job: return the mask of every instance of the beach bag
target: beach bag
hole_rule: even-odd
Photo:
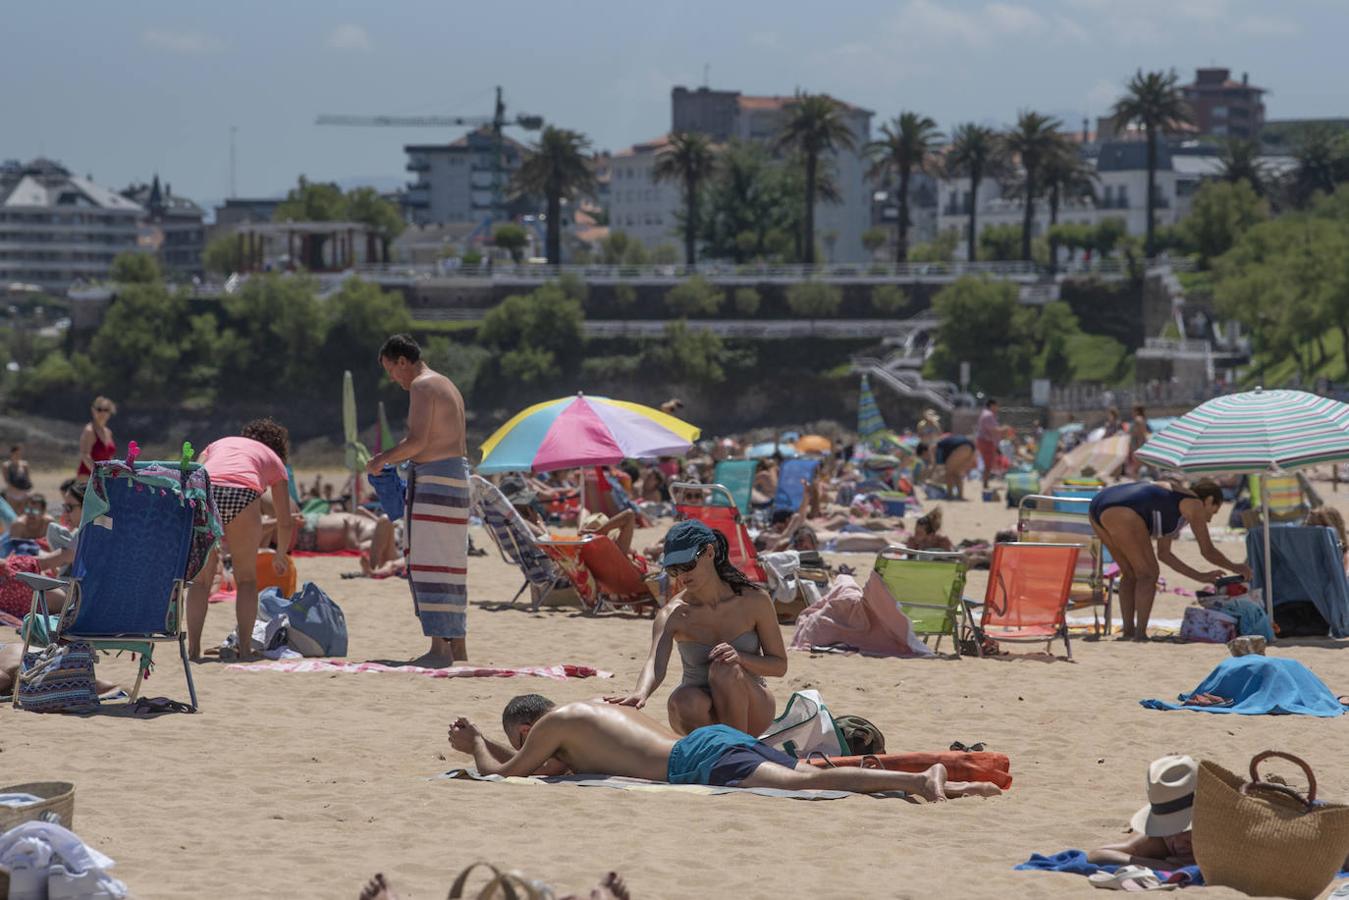
[[[847,743],[817,690],[796,691],[790,696],[781,714],[758,739],[796,758],[804,758],[817,751],[829,756],[845,755]]]
[[[1316,801],[1316,779],[1309,765],[1298,757],[1278,751],[1265,751],[1251,758],[1248,781],[1208,760],[1200,762],[1192,827],[1194,855],[1207,884],[1232,887],[1251,895],[1314,899],[1334,879],[1349,852],[1349,806]],[[1305,797],[1285,785],[1260,780],[1258,764],[1275,757],[1289,760],[1301,767],[1310,784]]]
[[[885,754],[885,737],[874,724],[860,716],[844,715],[834,721],[843,738],[845,749],[849,755],[859,756]]]
[[[17,686],[18,704],[20,708],[35,712],[86,712],[99,705],[94,676],[95,652],[88,642],[77,641],[65,644],[52,644],[36,652],[25,654]]]
[[[274,587],[259,593],[260,612],[271,620],[285,618],[287,645],[305,657],[343,657],[347,654],[348,632],[343,611],[327,594],[311,582],[306,582],[294,596],[288,599],[279,594]]]
[[[1218,611],[1192,605],[1184,610],[1179,636],[1181,640],[1187,642],[1220,643],[1225,644],[1237,636],[1237,621],[1234,617]]]

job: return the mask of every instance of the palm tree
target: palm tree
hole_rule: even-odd
[[[1307,204],[1315,193],[1333,193],[1340,182],[1349,179],[1349,141],[1325,126],[1310,128],[1303,134],[1296,150],[1297,164],[1290,177],[1294,203],[1299,206]]]
[[[1193,123],[1191,111],[1178,84],[1179,78],[1174,69],[1167,72],[1160,71],[1144,73],[1140,68],[1126,86],[1126,94],[1115,103],[1112,112],[1114,127],[1122,132],[1134,124],[1140,125],[1145,132],[1147,141],[1147,186],[1145,255],[1150,258],[1154,255],[1155,211],[1156,199],[1157,140],[1159,135],[1175,134],[1181,126]]]
[[[1062,124],[1059,119],[1028,110],[1020,113],[1015,127],[1001,137],[1006,155],[1019,161],[1023,174],[1023,218],[1021,256],[1024,261],[1032,260],[1031,245],[1035,198],[1041,192],[1042,169],[1056,154],[1060,153],[1063,140],[1060,131]]]
[[[563,200],[572,200],[579,196],[594,193],[595,177],[587,152],[591,141],[579,132],[548,126],[541,132],[539,140],[526,154],[512,180],[514,193],[546,197],[546,254],[549,265],[558,265],[561,261],[561,208]]]
[[[685,196],[684,235],[686,263],[690,268],[696,264],[696,239],[699,226],[698,203],[701,186],[715,173],[716,157],[711,142],[706,135],[694,132],[679,132],[671,135],[668,146],[658,156],[653,172],[654,180],[676,182],[682,186]]]
[[[822,155],[831,151],[856,149],[855,137],[845,117],[845,106],[826,94],[798,94],[788,108],[788,118],[777,140],[777,148],[799,152],[804,164],[804,207],[802,237],[802,255],[807,264],[815,264],[814,212],[818,183],[818,173]]]
[[[889,184],[892,178],[898,178],[899,217],[896,262],[903,263],[907,257],[909,224],[909,183],[913,170],[928,171],[936,148],[942,137],[936,122],[929,117],[913,112],[902,112],[898,117],[881,128],[882,138],[867,145],[866,150],[873,160],[867,177],[878,183]]]
[[[1095,199],[1095,188],[1098,178],[1094,167],[1086,162],[1076,146],[1064,139],[1057,151],[1048,158],[1042,168],[1041,181],[1048,195],[1050,232],[1049,243],[1051,272],[1056,271],[1057,259],[1057,240],[1052,230],[1057,223],[1061,200]]]
[[[967,257],[970,262],[977,260],[977,224],[978,192],[982,179],[986,176],[996,177],[1002,170],[1002,147],[993,128],[973,123],[965,123],[957,127],[953,133],[951,144],[945,158],[945,166],[950,174],[969,177],[971,204],[969,212]]]
[[[1219,157],[1220,167],[1219,177],[1226,182],[1235,183],[1244,179],[1248,182],[1257,195],[1264,196],[1268,172],[1264,163],[1260,158],[1260,144],[1253,140],[1230,139],[1223,144]]]

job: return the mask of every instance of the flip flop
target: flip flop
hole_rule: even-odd
[[[986,746],[985,742],[977,742],[968,746],[958,741],[954,741],[949,748],[951,751],[964,752],[981,752],[985,750]]]
[[[1096,888],[1134,892],[1154,890],[1177,890],[1179,885],[1163,882],[1152,869],[1136,865],[1120,866],[1114,873],[1101,871],[1088,876],[1089,883]]]

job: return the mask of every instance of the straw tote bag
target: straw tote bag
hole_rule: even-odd
[[[1294,755],[1267,750],[1251,759],[1249,781],[1207,760],[1200,763],[1192,827],[1194,855],[1207,884],[1230,886],[1251,895],[1313,899],[1332,881],[1349,852],[1349,806],[1316,802],[1316,780],[1308,764]],[[1261,762],[1276,756],[1293,762],[1305,771],[1309,786],[1306,797],[1285,786],[1261,780],[1257,768]]]

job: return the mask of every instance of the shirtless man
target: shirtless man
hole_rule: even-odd
[[[461,717],[449,727],[449,742],[455,750],[472,756],[479,773],[507,776],[556,775],[569,772],[634,777],[677,784],[700,784],[804,790],[839,790],[869,793],[904,791],[932,801],[967,795],[993,796],[1002,793],[995,784],[947,782],[945,766],[937,764],[918,774],[855,767],[819,768],[792,758],[726,725],[712,725],[697,729],[683,738],[634,708],[584,700],[559,707],[538,694],[517,696],[504,707],[502,723],[510,748],[488,741],[473,723]]]
[[[444,667],[466,659],[467,555],[469,493],[464,401],[458,389],[448,378],[432,370],[421,357],[421,348],[411,336],[401,333],[388,338],[378,356],[388,377],[410,393],[407,436],[393,447],[372,457],[366,471],[378,475],[385,466],[411,460],[407,490],[407,526],[405,530],[409,578],[416,612],[425,635],[432,639],[429,652],[411,663],[431,667]]]

